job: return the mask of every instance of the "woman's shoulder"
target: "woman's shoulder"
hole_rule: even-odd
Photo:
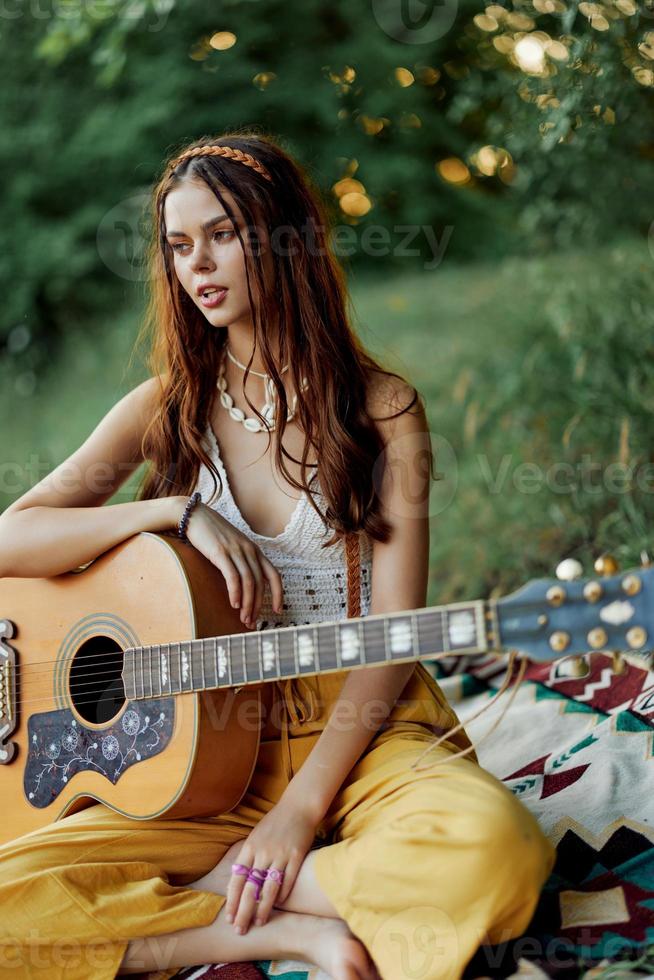
[[[417,389],[401,377],[378,370],[371,372],[366,392],[366,410],[380,432],[384,442],[408,432],[418,431],[427,427],[424,399]]]

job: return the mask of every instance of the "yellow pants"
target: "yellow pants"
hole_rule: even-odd
[[[524,805],[496,778],[479,766],[475,753],[420,772],[409,767],[435,733],[456,724],[456,715],[425,668],[418,663],[388,720],[345,779],[316,835],[315,864],[319,884],[348,926],[369,950],[384,980],[456,980],[479,945],[502,942],[521,935],[528,926],[556,852]],[[261,817],[273,807],[321,734],[346,673],[276,683],[271,689],[284,719],[281,730],[269,719],[264,726],[257,764],[246,795],[230,813],[202,818],[135,821],[99,803],[0,847],[0,977],[56,980],[114,980],[130,939],[212,924],[226,898],[184,887],[212,869],[233,843],[246,837]],[[428,761],[446,756],[471,744],[462,730],[431,753]]]

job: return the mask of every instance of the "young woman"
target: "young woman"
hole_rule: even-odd
[[[425,606],[428,571],[429,428],[418,392],[363,351],[348,322],[344,278],[329,246],[326,210],[299,165],[271,138],[247,131],[200,140],[169,160],[153,198],[152,298],[147,323],[154,331],[152,376],[117,403],[71,458],[13,504],[0,518],[0,575],[49,576],[73,569],[141,530],[178,530],[221,571],[244,624],[260,629],[345,618],[348,575],[345,540],[360,539],[360,615],[395,612]],[[121,974],[221,961],[291,958],[317,963],[336,980],[459,978],[478,945],[516,937],[526,929],[556,854],[532,815],[478,760],[462,728],[431,751],[445,765],[411,768],[437,733],[447,731],[459,721],[427,670],[413,661],[271,683],[259,755],[246,795],[232,811],[207,818],[134,821],[99,803],[0,848],[0,951],[25,977],[109,979]],[[145,459],[150,463],[138,500],[101,507]],[[94,489],[92,475],[99,463],[109,467],[115,479]]]

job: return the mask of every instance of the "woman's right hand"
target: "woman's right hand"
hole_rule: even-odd
[[[223,573],[232,607],[241,609],[240,617],[242,622],[249,627],[254,627],[262,604],[266,581],[270,584],[273,610],[278,613],[282,612],[283,594],[282,580],[278,571],[253,541],[213,509],[200,501],[192,510],[186,528],[186,535],[190,543]]]

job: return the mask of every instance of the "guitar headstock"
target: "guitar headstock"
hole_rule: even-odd
[[[566,559],[557,566],[555,579],[533,579],[516,591],[494,602],[497,636],[491,637],[494,648],[517,649],[533,661],[544,662],[570,656],[576,658],[593,650],[607,653],[630,652],[644,655],[654,648],[654,569],[644,551],[641,555],[641,566],[619,573],[616,559],[607,553],[596,560],[594,577],[582,578],[583,568],[576,559]]]

